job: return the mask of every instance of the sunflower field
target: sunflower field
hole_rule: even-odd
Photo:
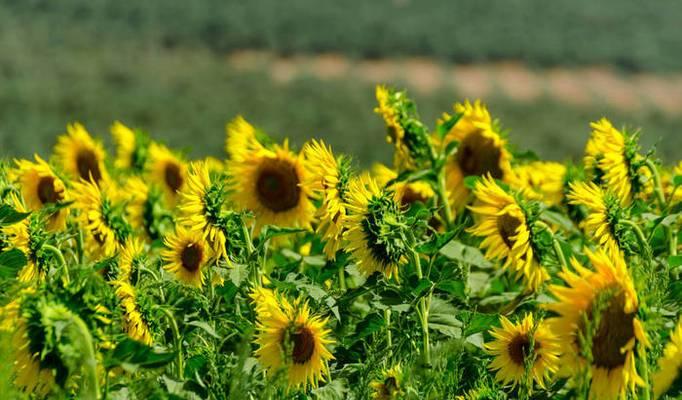
[[[386,140],[393,149],[393,165],[374,164],[367,172],[350,156],[335,153],[325,142],[313,138],[295,151],[288,142],[278,143],[239,115],[226,124],[225,157],[191,160],[148,133],[116,121],[110,128],[116,151],[112,154],[78,122],[68,125],[49,156],[2,161],[0,168],[0,388],[3,398],[160,399],[673,399],[682,397],[682,255],[678,255],[679,224],[682,219],[682,164],[664,166],[654,151],[639,148],[639,132],[618,128],[605,118],[584,127],[592,130],[581,164],[546,161],[509,145],[509,134],[481,101],[457,103],[429,128],[405,91],[377,86],[375,112],[386,124]]]

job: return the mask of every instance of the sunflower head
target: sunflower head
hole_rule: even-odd
[[[389,369],[382,371],[380,378],[371,382],[370,385],[373,390],[372,397],[373,399],[382,400],[392,400],[400,398],[405,394],[401,387],[401,383],[403,378],[403,374],[400,362]]]
[[[497,371],[496,379],[506,385],[529,384],[531,380],[535,381],[540,387],[544,388],[546,380],[558,370],[559,362],[560,347],[557,338],[543,321],[534,321],[532,314],[527,314],[520,322],[513,323],[505,317],[501,316],[501,327],[491,329],[490,334],[495,339],[484,346],[494,358],[490,365],[492,371]]]
[[[555,162],[539,161],[534,161],[527,164],[516,166],[514,170],[515,179],[512,183],[514,187],[525,192],[528,197],[544,202],[551,206],[560,204],[563,200],[566,168],[563,164]]]
[[[310,198],[311,194],[310,187],[304,184],[308,180],[305,165],[306,161],[303,154],[295,154],[289,150],[286,140],[283,146],[275,146],[272,150],[263,148],[255,149],[244,148],[239,151],[235,149],[239,154],[229,161],[228,169],[231,175],[232,199],[240,209],[253,211],[256,218],[256,235],[264,225],[276,225],[286,227],[295,227],[309,229],[314,218],[315,210]]]
[[[21,193],[27,207],[31,211],[36,211],[46,208],[56,208],[56,210],[49,212],[49,229],[55,231],[63,229],[66,224],[66,218],[68,214],[68,208],[61,205],[69,200],[68,192],[63,181],[45,161],[37,155],[35,155],[35,162],[24,160],[16,160],[16,170],[14,173],[21,188]]]
[[[92,180],[97,183],[108,180],[108,174],[104,164],[106,154],[101,143],[95,141],[81,124],[77,123],[67,125],[67,132],[59,137],[54,150],[55,156],[62,168],[74,179],[82,179],[88,181]]]
[[[187,230],[181,226],[177,226],[175,233],[166,237],[164,241],[167,248],[162,253],[162,257],[165,263],[165,269],[175,275],[176,279],[191,286],[197,287],[201,287],[204,281],[204,269],[209,268],[208,263],[212,256],[212,249],[200,232]]]
[[[123,327],[128,336],[133,339],[149,346],[153,344],[153,337],[151,327],[151,321],[153,321],[149,308],[148,299],[144,298],[141,299],[136,289],[129,282],[118,280],[114,282],[116,295],[118,297],[123,314]]]
[[[273,374],[282,370],[286,371],[289,387],[310,386],[315,387],[329,375],[327,362],[334,358],[327,347],[335,342],[329,337],[331,332],[327,328],[328,320],[311,314],[308,305],[299,301],[289,302],[287,298],[270,290],[261,288],[255,290],[251,296],[254,301],[257,317],[257,333],[255,342],[258,346],[256,356],[262,365]]]
[[[542,283],[549,279],[549,274],[539,261],[539,253],[535,246],[529,209],[499,186],[489,175],[477,182],[474,191],[476,200],[470,209],[474,215],[475,224],[468,229],[471,234],[484,238],[480,246],[486,250],[485,255],[487,259],[504,261],[503,267],[513,273],[518,278],[523,278],[526,285],[530,290],[537,290]]]
[[[414,169],[418,166],[422,165],[430,159],[431,144],[427,129],[420,120],[414,102],[408,98],[406,91],[399,91],[380,85],[376,87],[376,97],[378,104],[374,111],[383,118],[387,128],[387,141],[395,146],[394,163],[398,170]]]
[[[134,286],[137,282],[141,267],[143,267],[146,260],[146,255],[144,251],[144,243],[139,239],[131,236],[127,239],[120,252],[118,263],[119,271],[118,280],[129,282]]]
[[[658,361],[658,366],[659,370],[653,374],[652,379],[655,398],[658,398],[665,394],[672,397],[682,395],[682,316],[671,333],[669,341],[665,347],[663,355]]]
[[[188,178],[187,176],[188,170],[187,165],[183,159],[163,145],[152,142],[149,148],[149,180],[162,188],[169,206],[174,206],[178,198],[179,194],[186,186]]]
[[[116,145],[116,158],[114,162],[115,167],[124,170],[130,169],[140,172],[144,170],[148,153],[150,141],[146,134],[140,131],[131,129],[119,121],[115,121],[109,129]]]
[[[398,266],[404,262],[409,250],[406,237],[408,237],[406,220],[392,192],[381,190],[373,179],[366,175],[362,175],[351,180],[347,207],[349,214],[347,218],[348,224],[346,235],[348,249],[361,271],[368,276],[377,271],[382,272],[388,279],[392,276],[398,277]]]
[[[619,252],[607,253],[601,250],[594,252],[586,249],[586,254],[595,270],[587,269],[575,258],[571,260],[573,272],[566,269],[559,274],[567,286],[553,285],[549,288],[558,301],[547,305],[548,309],[559,315],[548,320],[553,332],[559,335],[562,350],[560,375],[572,375],[585,368],[589,368],[591,372],[590,398],[614,399],[629,392],[634,393],[636,386],[644,384],[636,369],[635,344],[640,343],[644,346],[648,346],[649,342],[642,325],[637,316],[639,306],[637,294],[624,260]]]
[[[393,182],[398,177],[398,173],[383,164],[377,163],[372,166],[372,175],[379,186],[394,192],[396,200],[401,206],[402,210],[406,210],[416,203],[428,204],[431,199],[436,195],[431,185],[426,182],[420,181],[413,181],[407,182],[405,181]]]
[[[251,151],[257,151],[263,148],[262,144],[258,138],[260,136],[256,128],[245,120],[242,116],[237,116],[232,121],[228,122],[225,128],[226,134],[225,148],[227,155],[230,160],[236,160]]]

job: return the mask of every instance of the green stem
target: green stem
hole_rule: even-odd
[[[84,251],[84,244],[83,233],[82,229],[78,229],[77,242],[78,261],[80,265],[81,264],[83,263]]]
[[[384,311],[384,316],[386,327],[386,335],[387,341],[388,355],[390,358],[390,356],[392,352],[392,342],[391,321],[391,311],[388,307]]]
[[[542,229],[548,231],[552,238],[553,249],[558,260],[563,268],[566,269],[568,268],[568,264],[564,253],[558,240],[547,224],[542,221],[537,220],[534,224]]]
[[[343,266],[341,267],[340,267],[338,271],[339,283],[340,289],[343,291],[345,291],[347,287],[346,285],[345,274],[345,270]]]
[[[630,220],[621,220],[622,223],[630,227],[635,234],[639,243],[641,250],[645,253],[644,256],[645,259],[649,260],[651,251],[648,243],[642,231],[638,225],[634,222]]]
[[[184,369],[182,351],[182,338],[179,331],[177,323],[173,314],[166,308],[158,307],[163,313],[166,317],[169,323],[173,334],[176,351],[176,359],[177,379],[181,382],[184,378]]]
[[[661,210],[665,209],[666,204],[661,182],[660,176],[658,172],[658,169],[651,159],[646,159],[645,164],[651,172],[654,180],[654,192],[661,208]]]
[[[420,319],[423,336],[423,355],[425,364],[430,366],[431,362],[430,347],[429,328],[428,330],[429,306],[431,293],[427,296],[429,297],[428,304],[426,296],[419,299],[419,312],[418,312]],[[423,279],[423,274],[419,254],[413,250],[412,254],[417,274],[419,280]]]
[[[649,368],[647,356],[647,351],[642,343],[638,343],[638,354],[641,361],[641,376],[644,382],[643,393],[642,400],[649,400],[651,395],[651,386],[649,376]]]
[[[666,231],[668,238],[669,248],[669,252],[671,256],[673,256],[677,255],[677,248],[678,236],[676,230],[671,227],[668,227]]]
[[[61,250],[54,246],[47,244],[43,244],[42,249],[50,252],[58,258],[64,269],[67,284],[69,281],[70,283],[70,279],[68,266]]]
[[[82,399],[89,399],[96,400],[99,396],[99,381],[97,375],[97,365],[92,337],[87,327],[81,318],[74,316],[70,321],[75,327],[77,332],[81,337],[81,348],[84,352],[84,359],[82,363],[83,377],[85,383],[80,394]]]
[[[444,217],[446,229],[451,229],[451,225],[453,221],[453,217],[449,202],[448,202],[446,186],[445,177],[445,168],[441,167],[438,176],[438,187],[437,194],[439,198],[439,201],[442,206],[444,214],[443,219]]]

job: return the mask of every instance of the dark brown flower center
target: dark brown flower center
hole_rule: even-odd
[[[402,196],[400,200],[402,210],[403,209],[408,209],[413,203],[419,202],[426,203],[429,199],[421,193],[415,190],[409,186],[406,186]]]
[[[309,361],[313,355],[315,347],[315,338],[313,333],[308,327],[301,327],[292,336],[294,346],[293,347],[292,358],[295,364],[303,364]]]
[[[606,305],[600,312],[599,324],[594,330],[592,341],[592,348],[593,364],[599,367],[610,369],[616,368],[624,365],[626,358],[626,353],[620,351],[635,335],[634,332],[633,321],[635,317],[635,313],[625,313],[624,308],[626,299],[624,291],[620,290],[609,298]],[[588,321],[594,322],[592,306],[587,311],[587,317]],[[581,319],[580,324],[580,330],[584,335],[586,332],[584,321]]]
[[[84,180],[88,181],[92,178],[95,182],[99,182],[102,177],[99,165],[98,158],[96,154],[93,150],[89,149],[82,149],[77,153],[76,163],[79,175]]]
[[[50,176],[40,178],[37,187],[37,195],[42,204],[55,203],[62,199],[63,196],[61,192],[57,192],[55,188],[55,178]]]
[[[503,214],[497,218],[497,225],[498,231],[502,239],[509,249],[513,248],[514,242],[511,238],[517,234],[517,229],[521,224],[522,221],[520,219],[509,214]]]
[[[266,160],[260,168],[257,175],[256,190],[259,201],[266,207],[274,212],[282,212],[287,211],[297,206],[301,195],[301,191],[299,185],[300,181],[295,166],[286,160],[275,159],[273,160]]]
[[[530,355],[531,352],[530,341],[527,334],[517,334],[509,343],[507,347],[508,354],[513,362],[518,365],[523,366],[525,365],[525,358]],[[533,347],[533,351],[537,351],[539,347],[539,343],[536,340]]]
[[[194,243],[190,243],[182,250],[181,257],[182,264],[183,268],[191,272],[195,272],[200,268],[203,256],[203,250],[201,246]]]
[[[494,179],[501,179],[503,176],[503,172],[500,168],[501,149],[496,146],[493,139],[483,136],[482,131],[476,131],[466,136],[459,145],[456,155],[456,161],[464,176],[482,176],[489,173]]]
[[[180,167],[177,163],[170,162],[165,165],[164,172],[164,176],[166,185],[174,192],[178,192],[182,186],[184,182]]]
[[[381,394],[385,397],[382,398],[393,398],[394,394],[398,391],[398,384],[397,380],[394,376],[390,376],[385,379],[383,384],[380,389]]]

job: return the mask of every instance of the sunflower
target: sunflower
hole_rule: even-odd
[[[590,398],[601,399],[611,399],[625,396],[628,391],[634,394],[636,385],[645,386],[644,382],[637,373],[634,347],[638,342],[645,347],[649,345],[642,323],[637,317],[638,307],[638,300],[634,285],[621,254],[617,252],[607,253],[601,250],[595,252],[585,249],[586,255],[595,270],[586,269],[575,257],[570,261],[574,271],[565,269],[558,275],[568,286],[552,285],[549,289],[558,301],[545,306],[559,315],[547,321],[554,333],[558,335],[562,350],[560,376],[572,376],[587,367],[591,373]]]
[[[36,163],[26,160],[16,160],[16,170],[15,174],[21,188],[21,194],[29,210],[33,211],[37,211],[46,206],[53,205],[58,205],[69,200],[67,191],[63,181],[56,175],[51,167],[41,158],[35,154]],[[51,231],[57,231],[65,228],[68,212],[68,208],[61,208],[50,215],[48,227]]]
[[[266,289],[261,288],[255,290],[251,296],[254,301],[257,315],[257,332],[255,342],[258,346],[255,354],[259,361],[269,372],[273,374],[282,369],[286,369],[289,387],[317,387],[319,381],[324,381],[329,375],[328,361],[334,358],[327,347],[335,342],[329,336],[331,332],[326,326],[329,320],[311,314],[307,303],[296,301],[292,304],[285,297]]]
[[[539,263],[531,241],[531,229],[524,210],[514,197],[506,192],[488,175],[477,182],[474,191],[475,201],[474,205],[469,207],[475,218],[475,224],[467,230],[474,235],[484,237],[479,247],[486,249],[485,257],[491,260],[505,260],[503,267],[515,273],[516,277],[523,277],[526,285],[529,289],[534,291],[549,278],[548,272]]]
[[[31,282],[44,280],[47,272],[47,265],[44,264],[44,260],[38,256],[38,247],[45,239],[44,234],[40,228],[40,221],[31,222],[35,219],[33,214],[26,218],[14,224],[2,227],[2,231],[7,237],[7,247],[15,248],[21,251],[27,257],[27,264],[19,271],[18,278],[20,282]],[[22,213],[26,212],[24,205],[13,192],[10,196],[10,204],[17,212]]]
[[[307,178],[302,184],[308,191],[321,200],[321,205],[316,215],[320,221],[316,231],[326,242],[324,250],[328,258],[333,260],[342,243],[346,213],[345,203],[350,175],[350,163],[348,158],[341,157],[335,158],[330,147],[326,146],[324,142],[313,140],[305,145],[303,152],[306,159]]]
[[[120,195],[117,189],[110,182],[99,187],[92,182],[81,181],[73,185],[74,208],[79,212],[76,220],[85,231],[85,246],[87,254],[93,259],[113,256],[129,236],[131,228],[123,217],[122,205],[116,201]]]
[[[140,171],[144,169],[146,161],[149,140],[144,134],[134,131],[119,121],[115,121],[110,128],[116,147],[116,157],[114,163],[115,167],[122,170],[133,169]]]
[[[623,209],[621,204],[622,198],[615,195],[609,190],[605,190],[591,182],[574,182],[570,184],[570,191],[567,197],[570,204],[585,206],[588,210],[588,216],[581,221],[580,226],[598,245],[603,246],[610,251],[617,251],[622,248],[620,239],[616,229],[616,223],[623,213]]]
[[[490,175],[492,178],[507,182],[513,182],[513,173],[510,162],[512,157],[506,148],[506,141],[500,137],[485,105],[477,101],[473,104],[467,102],[463,104],[455,104],[454,109],[456,114],[461,114],[460,118],[445,136],[442,142],[444,147],[452,141],[459,142],[456,153],[448,159],[445,169],[446,177],[446,185],[449,192],[449,200],[454,211],[459,211],[468,203],[469,191],[463,182],[466,177]],[[443,119],[450,119],[449,115],[445,114]]]
[[[682,318],[680,318],[674,330],[671,334],[670,339],[664,350],[664,355],[658,361],[659,370],[652,376],[654,394],[656,399],[666,393],[671,396],[676,396],[682,393],[668,393],[673,386],[676,386],[678,390],[682,390],[682,384],[680,384],[682,379]]]
[[[134,176],[127,179],[125,183],[124,190],[128,197],[128,201],[126,211],[132,228],[139,230],[146,230],[148,223],[149,212],[148,208],[149,188],[142,178]]]
[[[22,309],[22,301],[14,300],[0,308],[0,331],[11,334],[11,348],[14,354],[14,385],[26,394],[33,394],[40,398],[44,398],[48,396],[55,385],[55,374],[48,364],[47,357],[42,357],[43,346],[36,335],[31,335],[29,329],[29,323]]]
[[[208,262],[212,256],[212,251],[210,247],[203,238],[201,232],[193,231],[189,231],[178,224],[174,234],[167,236],[164,240],[166,248],[161,255],[166,264],[163,268],[174,274],[178,280],[189,285],[197,287],[201,287],[204,281],[204,275],[203,270],[208,267]]]
[[[121,249],[118,263],[119,269],[118,280],[128,282],[134,285],[136,284],[140,266],[143,263],[146,256],[144,250],[144,243],[138,238],[129,237]]]
[[[116,287],[115,293],[119,299],[123,313],[123,323],[124,329],[129,337],[148,346],[152,345],[153,341],[152,335],[149,327],[149,323],[143,314],[137,302],[137,296],[134,288],[129,282],[119,280],[114,283]]]
[[[178,206],[180,213],[178,222],[184,225],[191,231],[201,232],[204,239],[208,239],[218,257],[227,257],[225,233],[220,225],[221,215],[224,199],[222,187],[212,182],[206,165],[202,162],[191,163],[186,186],[179,194],[180,198]]]
[[[181,191],[185,189],[188,178],[187,176],[188,170],[186,163],[178,156],[171,151],[166,146],[152,142],[149,148],[149,180],[159,185],[164,191],[167,203],[171,206],[175,205]]]
[[[398,173],[383,164],[377,163],[372,166],[372,175],[380,187],[384,187],[389,190],[394,192],[396,200],[401,206],[402,209],[408,209],[413,204],[419,202],[426,204],[436,195],[432,188],[428,183],[420,181],[404,182],[406,181],[395,182],[388,186],[390,182],[398,177]]]
[[[309,229],[314,218],[315,209],[309,198],[311,194],[309,188],[303,184],[307,179],[304,158],[302,154],[297,155],[290,151],[286,140],[283,146],[275,146],[273,150],[262,148],[254,150],[247,147],[240,149],[233,149],[235,156],[229,161],[228,170],[231,176],[231,182],[233,189],[232,198],[237,206],[243,209],[250,210],[255,214],[256,222],[255,231],[257,235],[263,225],[276,225],[282,227],[293,227]]]
[[[54,151],[56,158],[59,163],[70,176],[75,179],[79,178],[88,181],[91,179],[98,184],[103,181],[108,180],[108,174],[104,164],[106,154],[101,143],[95,141],[80,123],[67,124],[67,133],[60,136],[57,141]]]
[[[400,122],[400,114],[396,107],[392,104],[390,91],[384,86],[378,85],[376,88],[375,93],[378,104],[374,111],[383,118],[387,128],[387,142],[395,144],[395,149],[394,164],[402,169],[409,169],[414,166],[410,156],[409,149],[405,143],[405,131]]]
[[[489,332],[495,340],[486,344],[485,347],[490,354],[495,357],[490,366],[491,370],[496,371],[496,380],[506,385],[510,383],[514,386],[524,381],[524,377],[532,378],[541,388],[545,389],[545,381],[558,370],[560,347],[557,338],[543,321],[534,321],[532,314],[527,313],[522,321],[514,324],[504,316],[500,316],[501,328],[495,327]]]
[[[584,161],[586,169],[596,183],[609,187],[612,192],[617,195],[623,204],[629,204],[636,194],[644,190],[640,181],[640,174],[650,175],[642,163],[643,157],[638,154],[636,141],[634,137],[628,137],[614,127],[608,119],[604,118],[590,124],[593,130],[592,134],[586,146]]]
[[[368,276],[378,271],[388,278],[392,276],[398,277],[398,268],[405,260],[408,250],[403,239],[404,220],[400,208],[392,193],[380,190],[375,180],[366,175],[362,175],[351,180],[349,186],[347,208],[349,212],[347,219],[347,230],[345,236],[348,250],[361,271]]]
[[[530,198],[544,202],[549,205],[558,205],[562,203],[564,190],[564,183],[566,175],[566,168],[563,164],[555,162],[539,161],[534,161],[514,168],[515,178],[513,184],[516,189],[523,190],[526,195]]]
[[[264,148],[263,147],[257,138],[256,128],[249,123],[241,116],[238,116],[226,125],[226,136],[225,149],[229,159],[231,160],[244,161],[239,159],[239,158],[246,155],[250,152],[261,150]]]
[[[404,395],[404,391],[401,389],[402,371],[400,362],[389,369],[382,371],[381,379],[372,381],[369,386],[373,389],[372,398],[379,400],[392,400],[400,398]]]

